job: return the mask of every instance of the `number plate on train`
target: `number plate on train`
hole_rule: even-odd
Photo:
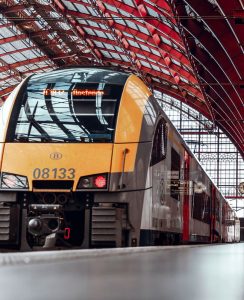
[[[33,178],[36,179],[50,179],[48,178],[55,179],[74,179],[75,177],[75,169],[73,168],[52,168],[54,169],[46,168],[35,168],[33,171]]]

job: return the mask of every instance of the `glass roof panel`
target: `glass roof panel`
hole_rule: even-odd
[[[107,27],[103,24],[99,24],[100,29],[105,30],[107,30]]]
[[[170,46],[172,46],[172,42],[168,39],[166,39],[166,38],[161,36],[162,41],[166,44]]]
[[[89,11],[90,15],[95,16],[95,17],[98,16],[97,12],[91,7],[87,7],[88,11]]]
[[[109,40],[114,40],[114,37],[109,33],[107,32],[105,33]]]
[[[117,52],[121,52],[122,51],[120,47],[116,46],[113,47],[115,48]]]
[[[111,50],[115,50],[115,47],[114,49],[113,45],[107,43],[103,43],[103,44],[105,47],[105,48],[109,50],[110,49]],[[121,51],[121,50],[122,49],[118,50]]]
[[[160,52],[156,50],[151,47],[150,49],[152,53],[160,57],[161,56]]]
[[[88,25],[87,21],[83,19],[79,18],[78,21],[79,23],[84,25]]]
[[[181,63],[178,61],[172,58],[171,57],[172,62],[177,65],[180,66],[181,66]]]
[[[100,50],[103,55],[107,58],[111,58],[111,56],[109,52],[104,50]]]
[[[159,16],[157,12],[149,7],[150,6],[147,6],[147,10],[150,16],[152,16],[156,18],[157,20],[159,17]]]
[[[148,62],[142,61],[140,61],[142,65],[143,65],[148,68],[151,68],[151,66]]]
[[[74,6],[76,11],[78,11],[82,13],[89,14],[89,12],[85,6],[81,4],[75,3]]]
[[[3,27],[2,29],[1,27],[0,34],[0,38],[6,38],[11,37],[15,35],[12,31],[5,27]]]
[[[165,74],[171,76],[170,72],[167,70],[163,68],[161,68],[161,71]]]
[[[87,22],[91,27],[95,27],[100,28],[98,24],[99,23],[94,22],[90,20],[87,20]]]
[[[137,54],[138,59],[139,58],[146,59],[146,57],[145,56],[138,53]]]
[[[12,64],[18,62],[16,61],[20,61],[25,60],[25,57],[23,55],[19,54],[18,55],[14,55],[16,56],[14,57],[10,55],[3,56],[1,59],[3,60],[8,64]]]
[[[112,53],[111,51],[110,55],[114,58],[120,60],[121,60],[121,57],[116,53]]]
[[[128,40],[130,39],[127,40],[130,45],[134,47],[139,48],[139,44],[134,41],[135,40]]]
[[[130,61],[128,57],[125,55],[122,54],[120,55],[123,61],[128,62]]]
[[[153,64],[152,63],[152,68],[155,70],[160,72],[160,69],[157,65]]]
[[[134,29],[134,30],[138,30],[138,28],[136,24],[135,23],[130,21],[131,20],[127,20],[125,21],[128,27]]]
[[[142,26],[138,25],[137,25],[140,31],[141,32],[147,35],[151,35],[150,34],[146,28]]]
[[[0,48],[0,54],[5,53],[16,50],[10,43],[6,44],[2,44]]]
[[[28,50],[22,52],[22,54],[26,57],[24,58],[30,59],[41,56],[41,54],[39,54],[36,52]]]
[[[84,31],[88,34],[91,35],[95,35],[93,36],[97,35],[95,31],[94,30],[87,27],[83,27]]]
[[[104,44],[98,41],[94,40],[93,42],[94,42],[96,46],[100,48],[104,48]]]
[[[94,30],[97,36],[99,37],[106,38],[107,37],[105,33],[103,31],[95,30]]]
[[[20,40],[12,42],[11,43],[17,50],[26,48],[27,47],[36,47],[31,40],[27,39],[23,40]],[[39,49],[38,48],[39,52],[43,52],[41,51],[43,50]]]
[[[135,37],[135,36],[125,31],[126,32],[123,32],[124,35],[131,38],[132,39],[136,38]]]
[[[118,12],[118,11],[116,7],[114,6],[109,5],[111,4],[104,3],[105,7],[109,10],[113,12],[119,13]]]
[[[140,47],[144,50],[150,53],[151,52],[149,47],[146,46],[142,44],[140,44]]]
[[[116,19],[116,23],[120,24],[124,26],[126,26],[126,24],[122,18],[116,18],[117,16],[116,15],[112,15],[112,17]]]
[[[126,4],[132,7],[135,7],[133,1],[131,0],[126,0]]]

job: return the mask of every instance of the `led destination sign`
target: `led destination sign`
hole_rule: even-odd
[[[87,90],[89,89],[81,90],[75,89],[72,91],[72,95],[77,96],[89,96],[104,95],[104,91],[102,90]]]
[[[95,90],[83,89],[85,90],[79,89],[75,89],[71,91],[71,94],[74,96],[91,96],[104,95],[104,91],[102,90]],[[59,96],[64,94],[68,91],[62,90],[50,89],[46,89],[44,90],[43,91],[43,95],[46,96]]]

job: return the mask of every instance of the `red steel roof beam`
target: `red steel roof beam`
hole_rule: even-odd
[[[21,35],[11,36],[13,37],[4,38],[0,39],[0,45],[9,43],[14,42],[19,40],[23,40],[27,38],[26,34],[19,34]]]
[[[28,65],[33,64],[40,62],[47,61],[48,59],[48,57],[46,56],[41,56],[43,57],[39,57],[31,59],[30,59],[15,63],[12,64],[7,67],[8,66],[0,66],[0,72],[4,72],[9,70],[9,68],[13,69],[14,67],[14,69],[19,67]]]

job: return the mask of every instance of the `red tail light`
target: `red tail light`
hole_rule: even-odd
[[[90,189],[94,190],[95,189],[107,189],[108,175],[109,174],[98,174],[94,175],[81,177],[78,183],[77,188],[79,190]]]
[[[102,188],[106,187],[107,183],[106,177],[104,175],[100,175],[96,177],[94,182],[96,187],[101,188]]]

